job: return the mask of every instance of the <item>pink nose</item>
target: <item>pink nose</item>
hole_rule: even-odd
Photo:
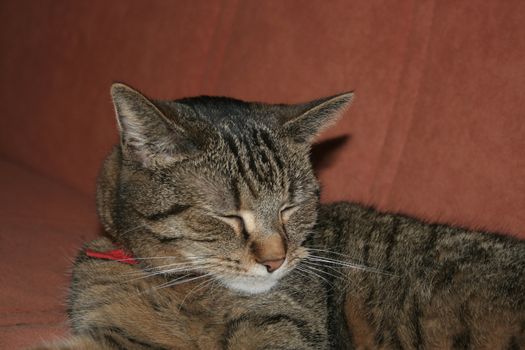
[[[267,269],[268,272],[271,273],[280,268],[284,262],[285,261],[284,257],[279,259],[262,261],[259,261],[260,264],[264,265]]]

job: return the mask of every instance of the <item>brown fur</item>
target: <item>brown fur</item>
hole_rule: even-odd
[[[322,128],[334,121],[351,99],[348,93],[298,105],[268,105],[223,98],[200,97],[173,101],[154,101],[119,83],[112,87],[121,140],[105,162],[98,182],[97,203],[101,221],[108,236],[87,244],[75,263],[70,301],[70,316],[74,338],[45,349],[466,349],[517,349],[525,347],[525,243],[516,239],[444,225],[426,223],[401,215],[386,214],[351,203],[320,206],[319,189],[308,159],[311,141]],[[135,265],[89,257],[84,250],[106,251],[114,248],[118,243],[140,261]]]
[[[475,232],[445,225],[425,223],[402,215],[385,214],[354,204],[341,203],[321,208],[319,231],[315,239],[316,246],[333,252],[325,255],[344,260],[379,269],[375,270],[344,268],[331,264],[340,272],[332,274],[343,276],[333,280],[334,292],[331,313],[342,315],[348,326],[348,335],[338,343],[337,348],[376,349],[517,349],[525,347],[525,242],[509,237],[483,232]]]

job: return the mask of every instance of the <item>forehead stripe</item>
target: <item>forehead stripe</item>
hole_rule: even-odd
[[[235,209],[236,208],[238,211],[241,207],[241,203],[240,190],[239,190],[237,178],[236,178],[233,176],[231,176],[230,179],[230,183],[231,191],[233,195]]]
[[[256,192],[253,184],[251,180],[248,176],[246,172],[246,167],[242,163],[241,158],[241,154],[240,150],[232,136],[227,133],[224,137],[226,144],[235,158],[238,171],[239,171],[241,178],[243,178],[253,196],[255,196]]]
[[[284,164],[282,160],[280,159],[276,146],[271,138],[268,133],[264,130],[260,130],[259,134],[261,140],[265,145],[272,153],[277,164],[279,169],[282,170],[284,169]]]
[[[279,151],[278,153],[274,142],[271,139],[266,130],[258,130],[256,134],[258,143],[261,145],[262,152],[261,155],[268,160],[262,159],[267,163],[272,166],[268,169],[271,173],[272,180],[282,188],[285,187],[285,174],[286,174],[283,162],[279,157]]]

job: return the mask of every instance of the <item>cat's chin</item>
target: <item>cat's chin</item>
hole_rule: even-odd
[[[257,264],[248,269],[251,276],[227,276],[217,278],[229,289],[247,294],[258,294],[270,291],[279,281],[282,278],[290,271],[289,265],[286,260],[281,267],[276,271],[272,273],[268,273],[266,268],[261,265]]]
[[[248,294],[258,294],[267,292],[271,289],[278,283],[278,279],[244,279],[237,279],[233,280],[223,280],[224,285],[230,289],[240,292]]]

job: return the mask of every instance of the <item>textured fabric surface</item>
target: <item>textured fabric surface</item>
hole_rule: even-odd
[[[347,90],[356,90],[356,100],[339,124],[325,133],[312,155],[323,186],[323,201],[354,200],[432,220],[499,231],[525,238],[525,100],[521,95],[525,87],[525,1],[472,0],[460,2],[452,0],[280,1],[201,0],[197,1],[129,1],[5,0],[0,2],[0,156],[61,182],[64,186],[1,163],[1,278],[0,313],[2,320],[0,339],[12,339],[16,345],[36,335],[61,332],[67,261],[76,245],[97,232],[93,201],[95,178],[102,159],[118,137],[108,90],[112,81],[123,81],[156,98],[174,98],[202,94],[225,95],[244,99],[271,102],[298,102]]]
[[[214,94],[273,102],[297,102],[346,90],[356,90],[357,100],[338,126],[324,134],[323,139],[348,136],[329,145],[333,151],[329,162],[321,162],[319,173],[324,184],[323,200],[353,199],[433,219],[521,234],[525,225],[525,146],[524,99],[520,96],[525,87],[525,7],[524,1],[475,0],[466,2],[429,0],[397,1],[330,1],[329,5],[318,1],[241,1],[235,0],[176,2],[153,1],[6,1],[0,3],[1,82],[0,153],[9,159],[16,160],[93,195],[95,174],[103,157],[116,138],[115,122],[108,92],[111,81],[124,80],[154,97],[173,98],[199,94]]]
[[[75,190],[4,161],[0,161],[0,192],[2,200],[2,207],[0,211],[0,349],[16,349],[37,343],[42,339],[51,339],[65,334],[67,327],[65,315],[67,288],[69,281],[68,271],[79,247],[82,243],[98,235],[98,224],[91,199]]]

